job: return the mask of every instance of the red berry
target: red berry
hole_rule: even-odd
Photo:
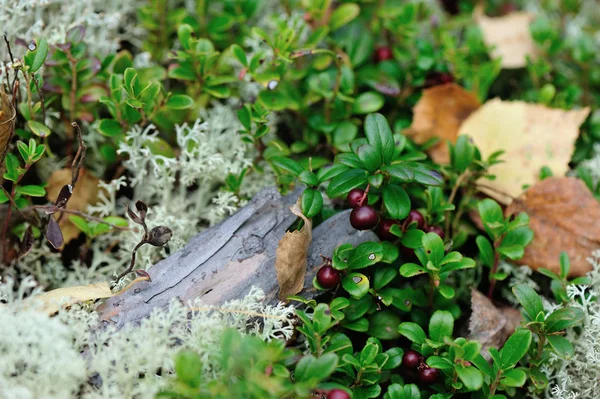
[[[402,365],[410,369],[416,369],[419,365],[421,361],[421,355],[417,352],[413,350],[408,350],[404,355],[403,354]]]
[[[365,205],[354,208],[350,215],[350,222],[353,227],[358,230],[366,230],[374,228],[377,224],[378,220],[378,215],[375,209],[368,205]]]
[[[439,374],[439,370],[435,368],[432,368],[427,366],[419,370],[419,379],[422,383],[427,384],[431,384],[435,383],[438,378]]]
[[[390,229],[394,225],[398,225],[401,223],[397,220],[388,219],[384,219],[380,221],[378,226],[377,233],[380,239],[387,241],[394,241],[398,239],[398,237],[391,233]]]
[[[317,273],[317,281],[320,286],[324,288],[329,289],[336,287],[340,282],[341,277],[339,271],[330,266],[322,266]]]
[[[410,225],[411,223],[416,222],[417,224],[417,229],[423,229],[425,226],[425,220],[422,214],[419,212],[415,210],[411,210],[407,218],[406,219],[406,226]]]
[[[327,399],[350,399],[350,395],[345,391],[341,389],[334,389],[328,392]]]
[[[424,85],[425,88],[433,87],[434,86],[441,85],[453,82],[454,78],[452,74],[448,73],[440,72],[432,72],[427,75]]]
[[[377,63],[384,61],[389,60],[393,58],[393,54],[391,48],[387,46],[380,46],[375,49],[375,59]]]
[[[352,208],[355,208],[359,206],[362,199],[364,197],[365,191],[359,188],[355,188],[350,191],[347,196],[347,201],[348,205]]]
[[[443,239],[445,238],[445,234],[444,231],[441,227],[437,226],[426,226],[425,231],[428,232],[434,233],[441,237]]]

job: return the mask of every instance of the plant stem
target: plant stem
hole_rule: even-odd
[[[453,187],[448,200],[448,204],[453,204],[455,198],[457,194],[459,189],[462,185],[463,181],[470,177],[471,173],[466,169],[457,179]],[[445,233],[446,237],[450,237],[449,233],[450,227],[450,211],[446,211],[445,219]]]
[[[494,264],[491,270],[490,275],[490,284],[487,296],[490,300],[492,299],[494,288],[495,290],[496,279],[491,276],[497,272],[497,270],[499,262],[499,255],[498,248],[502,240],[502,237],[501,239],[495,242],[494,245]]]

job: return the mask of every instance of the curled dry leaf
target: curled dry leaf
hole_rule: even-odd
[[[559,109],[552,109],[545,106],[517,101],[513,102],[494,99],[486,102],[483,106],[468,117],[460,127],[460,133],[469,135],[479,149],[484,159],[500,149],[506,151],[502,158],[504,162],[491,167],[490,173],[497,176],[494,181],[482,180],[481,190],[498,201],[507,204],[522,193],[524,185],[530,185],[535,183],[543,166],[548,166],[557,177],[565,174],[574,149],[574,144],[579,134],[579,127],[585,120],[590,112],[589,108],[567,111]]]
[[[16,116],[16,112],[11,103],[9,98],[3,90],[0,90],[0,162],[3,162],[5,154],[9,145],[10,140],[14,132]]]
[[[540,181],[530,188],[507,208],[506,213],[511,214],[519,212],[527,212],[530,218],[530,227],[534,232],[534,240],[526,247],[524,256],[515,262],[527,265],[535,269],[542,267],[548,268],[556,273],[560,273],[559,255],[561,251],[566,251],[569,256],[571,264],[569,276],[582,276],[591,270],[591,265],[586,260],[592,252],[600,247],[600,204],[582,181],[571,177],[552,177]]]
[[[471,305],[472,312],[469,321],[469,332],[468,339],[479,341],[482,345],[482,356],[488,360],[490,359],[488,348],[500,348],[521,322],[522,316],[518,310],[508,307],[497,308],[484,294],[472,288],[471,293],[472,300]]]
[[[509,69],[521,68],[527,66],[527,57],[535,58],[536,52],[536,47],[529,28],[530,24],[534,18],[533,14],[525,12],[515,12],[499,17],[488,17],[484,15],[481,8],[476,8],[474,15],[476,21],[482,32],[484,43],[491,48],[491,58],[501,58],[501,64],[503,68]]]
[[[312,220],[303,215],[299,206],[296,204],[289,208],[292,213],[303,219],[304,225],[300,230],[296,231],[287,232],[279,242],[276,252],[276,257],[275,266],[278,283],[280,288],[279,299],[285,302],[289,296],[299,293],[303,288],[307,265],[308,249],[312,239]]]
[[[97,202],[99,189],[98,186],[99,180],[89,172],[82,168],[80,172],[78,180],[66,205],[66,209],[84,212],[88,205],[92,205]],[[48,200],[53,201],[66,194],[64,187],[71,184],[72,178],[72,172],[70,168],[66,168],[53,172],[48,180],[47,193]],[[80,234],[80,230],[71,223],[68,217],[63,216],[59,223],[60,229],[64,238],[64,243],[68,243]],[[52,216],[56,219],[60,216],[60,211]]]
[[[417,144],[422,144],[435,137],[440,137],[441,141],[429,150],[429,154],[436,163],[449,163],[449,155],[446,140],[455,143],[459,134],[459,127],[465,119],[481,105],[476,95],[453,83],[431,87],[423,91],[423,94],[413,109],[414,116],[412,124],[406,132]]]

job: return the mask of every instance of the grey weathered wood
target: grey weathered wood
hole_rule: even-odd
[[[277,190],[273,188],[263,190],[244,207],[223,222],[193,237],[184,248],[153,266],[149,271],[153,282],[142,282],[124,293],[105,302],[99,309],[101,319],[120,328],[127,323],[135,323],[148,316],[155,307],[166,307],[173,297],[185,302],[198,297],[207,305],[219,305],[227,301],[245,296],[253,285],[259,287],[266,293],[268,302],[276,304],[279,292],[274,265],[276,250],[279,240],[297,218],[287,209],[296,202],[302,190],[298,190],[282,198]],[[347,242],[356,245],[364,241],[378,240],[371,231],[362,232],[355,230],[349,224],[349,210],[333,216],[314,229],[312,243],[309,249],[308,266],[303,296],[313,297],[316,292],[312,286],[312,280],[322,261],[320,254],[329,256],[336,247]]]

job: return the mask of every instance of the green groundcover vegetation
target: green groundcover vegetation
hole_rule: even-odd
[[[599,211],[600,185],[600,8],[593,0],[213,0],[0,0],[0,25],[4,33],[0,57],[0,398],[326,398],[330,399],[569,398],[600,398],[600,252]],[[275,186],[284,194],[304,186],[298,205],[303,217],[291,229],[303,231],[348,208],[353,229],[374,231],[380,240],[340,246],[327,255],[312,284],[322,293],[310,301],[296,291],[277,306],[266,304],[263,291],[253,288],[247,296],[218,307],[174,301],[139,324],[119,329],[102,326],[95,309],[103,298],[148,278],[147,269],[184,246],[193,235],[232,215],[264,187]],[[81,300],[51,311],[31,304],[46,291],[76,286]]]

